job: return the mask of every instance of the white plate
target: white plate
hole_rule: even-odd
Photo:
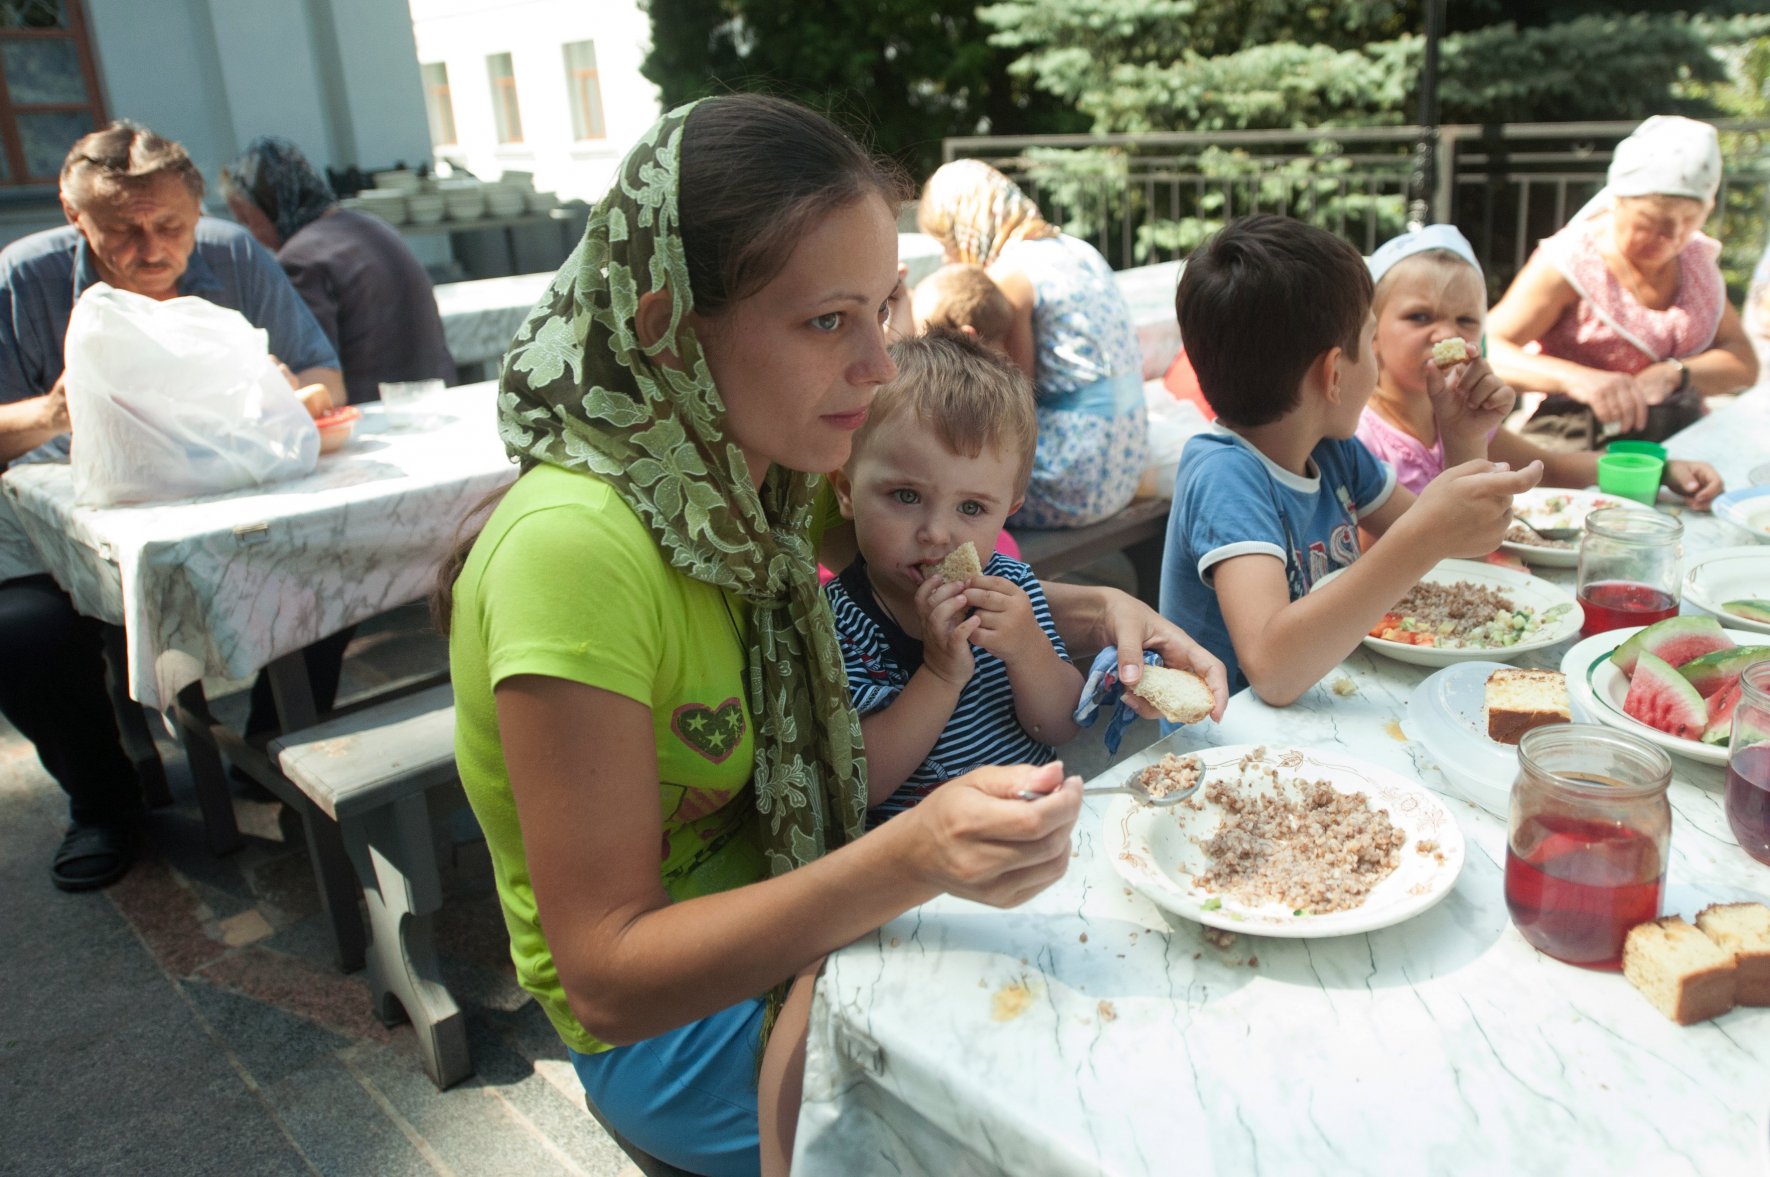
[[[1579,642],[1566,653],[1560,667],[1566,677],[1571,697],[1601,723],[1638,736],[1673,752],[1702,763],[1725,767],[1728,757],[1728,746],[1709,744],[1673,736],[1633,719],[1622,711],[1629,687],[1628,677],[1609,661],[1609,654],[1644,627],[1621,628],[1594,635]],[[1764,645],[1761,634],[1723,627],[1723,632],[1738,645]]]
[[[1247,905],[1223,896],[1219,908],[1204,909],[1216,896],[1195,886],[1193,878],[1208,865],[1199,841],[1207,841],[1220,823],[1220,812],[1198,793],[1203,810],[1191,810],[1188,803],[1164,809],[1141,805],[1125,795],[1112,798],[1103,818],[1103,846],[1126,881],[1159,906],[1191,920],[1226,930],[1282,938],[1316,938],[1362,933],[1396,924],[1429,909],[1452,889],[1465,861],[1464,839],[1454,817],[1440,799],[1418,783],[1333,750],[1269,748],[1263,759],[1282,775],[1325,781],[1342,793],[1362,791],[1407,836],[1396,870],[1373,889],[1360,907],[1328,914],[1300,916],[1276,904]],[[1238,745],[1197,751],[1209,775],[1229,774],[1256,746]],[[1437,843],[1436,854],[1421,854],[1414,849],[1421,839]],[[1114,772],[1135,770],[1134,760],[1116,767]]]
[[[1509,795],[1518,770],[1516,747],[1488,738],[1484,708],[1486,679],[1504,664],[1490,661],[1463,662],[1433,673],[1417,686],[1407,701],[1405,732],[1420,744],[1459,794],[1504,820],[1509,816]],[[1574,722],[1591,722],[1585,710],[1568,691]]]
[[[1593,491],[1538,487],[1514,497],[1513,512],[1532,526],[1555,528],[1582,528],[1586,515],[1595,510],[1618,506],[1640,505],[1627,500]],[[1578,540],[1573,548],[1563,549],[1506,541],[1501,544],[1502,549],[1535,564],[1547,567],[1576,567],[1578,562]]]
[[[1540,616],[1555,607],[1565,605],[1563,612],[1514,645],[1499,647],[1459,647],[1418,646],[1367,636],[1361,640],[1366,647],[1402,662],[1432,667],[1441,667],[1468,661],[1508,661],[1528,651],[1551,646],[1576,634],[1583,622],[1583,614],[1575,598],[1565,590],[1545,580],[1518,571],[1476,561],[1445,560],[1429,571],[1421,580],[1437,583],[1470,582],[1505,593],[1516,605],[1533,607]],[[1315,589],[1348,571],[1342,568],[1317,581]]]
[[[1770,539],[1770,486],[1755,486],[1727,492],[1714,500],[1713,511],[1715,515],[1732,523],[1760,539]]]
[[[1682,596],[1685,600],[1714,615],[1727,627],[1770,634],[1770,623],[1726,613],[1721,608],[1725,602],[1742,599],[1770,599],[1770,549],[1762,546],[1742,546],[1712,550],[1701,555],[1687,568]]]

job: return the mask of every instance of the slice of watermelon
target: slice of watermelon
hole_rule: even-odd
[[[1725,602],[1721,607],[1725,613],[1764,623],[1770,623],[1770,600],[1749,599]]]
[[[1647,627],[1623,642],[1611,655],[1611,662],[1626,674],[1633,675],[1637,656],[1647,650],[1672,667],[1677,667],[1703,655],[1733,648],[1735,643],[1725,635],[1715,617],[1704,615],[1672,617]]]
[[[1741,673],[1749,666],[1758,661],[1770,660],[1770,646],[1755,645],[1735,647],[1710,653],[1694,659],[1678,667],[1679,673],[1688,680],[1704,698],[1711,697],[1729,685],[1737,682]]]
[[[1637,660],[1623,708],[1625,714],[1653,728],[1681,738],[1699,739],[1708,726],[1707,704],[1695,687],[1674,668],[1650,652],[1642,651]]]
[[[1709,744],[1727,744],[1730,740],[1732,715],[1742,695],[1742,686],[1737,676],[1730,684],[1708,698],[1707,703],[1708,723],[1701,737],[1702,742]]]

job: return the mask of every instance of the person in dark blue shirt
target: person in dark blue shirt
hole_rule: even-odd
[[[96,282],[162,300],[190,294],[236,310],[268,334],[270,347],[298,385],[325,384],[337,404],[346,399],[336,352],[275,261],[244,229],[200,214],[204,180],[182,147],[138,126],[119,121],[74,143],[61,172],[60,198],[70,225],[25,237],[0,252],[0,464],[55,458],[67,454],[68,423],[63,375],[64,340],[73,305]],[[71,826],[53,861],[52,882],[66,891],[109,885],[128,871],[142,805],[139,781],[121,745],[105,682],[105,626],[76,612],[71,601],[41,569],[5,567],[0,579],[0,712],[34,745],[43,764],[69,797]],[[0,517],[0,530],[15,525]]]

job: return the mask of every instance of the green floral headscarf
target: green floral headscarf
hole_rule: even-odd
[[[677,206],[682,135],[692,104],[666,114],[624,158],[612,188],[593,211],[584,237],[518,332],[504,362],[499,393],[500,436],[526,469],[542,463],[590,472],[613,487],[653,536],[670,564],[687,576],[738,594],[751,605],[747,695],[756,731],[755,792],[770,869],[780,875],[861,834],[867,793],[859,725],[849,697],[831,616],[818,583],[808,530],[819,477],[774,467],[759,490],[752,484],[744,456],[724,431],[725,407],[693,332],[684,319],[694,307]],[[635,318],[641,294],[662,289],[671,293],[671,329],[649,350],[636,337]],[[657,362],[664,351],[675,351],[681,370]]]

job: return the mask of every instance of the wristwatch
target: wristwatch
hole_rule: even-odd
[[[1668,357],[1668,362],[1673,364],[1678,374],[1678,382],[1670,395],[1677,395],[1690,389],[1692,382],[1691,373],[1685,364],[1676,357]]]

